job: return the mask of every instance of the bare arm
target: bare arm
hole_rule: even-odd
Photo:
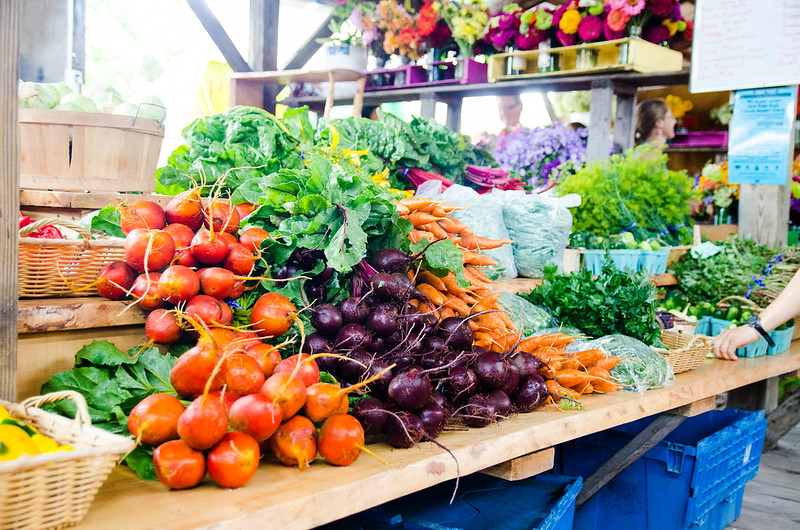
[[[769,332],[800,313],[800,271],[799,269],[784,289],[767,308],[766,307],[760,316],[762,327]],[[717,357],[732,360],[738,359],[735,353],[737,348],[747,345],[759,339],[760,335],[756,330],[747,325],[743,325],[733,329],[725,331],[718,336],[714,345],[714,352]]]

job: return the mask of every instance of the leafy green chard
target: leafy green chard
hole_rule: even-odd
[[[106,340],[96,340],[82,347],[76,354],[74,366],[71,370],[54,374],[42,387],[41,394],[65,390],[73,390],[83,395],[87,402],[89,414],[93,425],[116,434],[128,435],[127,418],[134,406],[149,395],[157,393],[176,394],[170,382],[170,373],[178,356],[187,349],[189,345],[175,345],[163,356],[156,347],[135,346],[126,353]],[[140,445],[124,461],[143,479],[156,480],[152,459],[153,449]],[[77,410],[73,401],[63,400],[44,406],[46,410],[73,418]]]
[[[615,269],[610,262],[606,262],[600,275],[596,278],[586,269],[566,275],[556,274],[556,268],[552,266],[546,268],[542,285],[524,297],[533,304],[548,308],[557,321],[580,329],[588,336],[596,337],[619,333],[638,339],[649,345],[660,345],[660,331],[656,321],[655,313],[658,302],[655,296],[655,289],[645,271],[634,272]]]

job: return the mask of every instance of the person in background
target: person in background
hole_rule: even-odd
[[[714,354],[719,358],[737,361],[736,349],[756,341],[769,332],[800,313],[800,271],[798,271],[780,294],[758,315],[754,315],[749,319],[747,324],[725,331],[717,336],[713,348]]]
[[[637,109],[637,121],[634,139],[636,147],[643,144],[651,144],[661,148],[665,146],[668,140],[674,139],[676,120],[669,107],[663,99],[657,98],[646,100],[640,103]]]
[[[378,116],[377,111],[381,106],[362,106],[361,117],[376,121],[379,119]]]
[[[506,134],[517,131],[521,128],[520,121],[520,117],[522,110],[522,103],[519,95],[505,95],[497,97],[498,112],[504,125],[499,134]]]

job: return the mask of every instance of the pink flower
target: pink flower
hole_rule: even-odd
[[[627,3],[627,0],[606,0],[606,6],[610,8],[611,10],[620,9]]]
[[[556,37],[563,46],[570,46],[574,45],[576,41],[575,34],[567,34],[560,30],[558,30]]]
[[[631,17],[640,14],[644,8],[646,3],[645,0],[625,0],[621,8],[624,13]]]
[[[606,20],[606,24],[614,31],[624,31],[627,23],[631,18],[620,9],[612,9],[612,11],[608,13]]]
[[[600,18],[594,15],[586,15],[580,22],[578,28],[578,34],[581,40],[585,42],[590,42],[600,37],[603,29],[603,24]]]
[[[605,40],[614,40],[623,38],[624,34],[624,30],[613,30],[609,25],[607,19],[603,25],[603,31]]]
[[[527,34],[518,34],[514,39],[514,43],[517,48],[521,50],[531,50],[536,48],[543,40],[546,33],[538,30],[533,25]]]
[[[654,15],[661,17],[665,17],[670,14],[671,14],[674,8],[677,4],[677,0],[648,0],[647,6]]]

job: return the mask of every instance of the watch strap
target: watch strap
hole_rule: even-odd
[[[761,325],[760,318],[756,315],[754,315],[755,318],[752,317],[748,320],[747,324],[756,330],[765,340],[770,347],[774,347],[775,345],[774,341],[767,331],[765,331]]]

